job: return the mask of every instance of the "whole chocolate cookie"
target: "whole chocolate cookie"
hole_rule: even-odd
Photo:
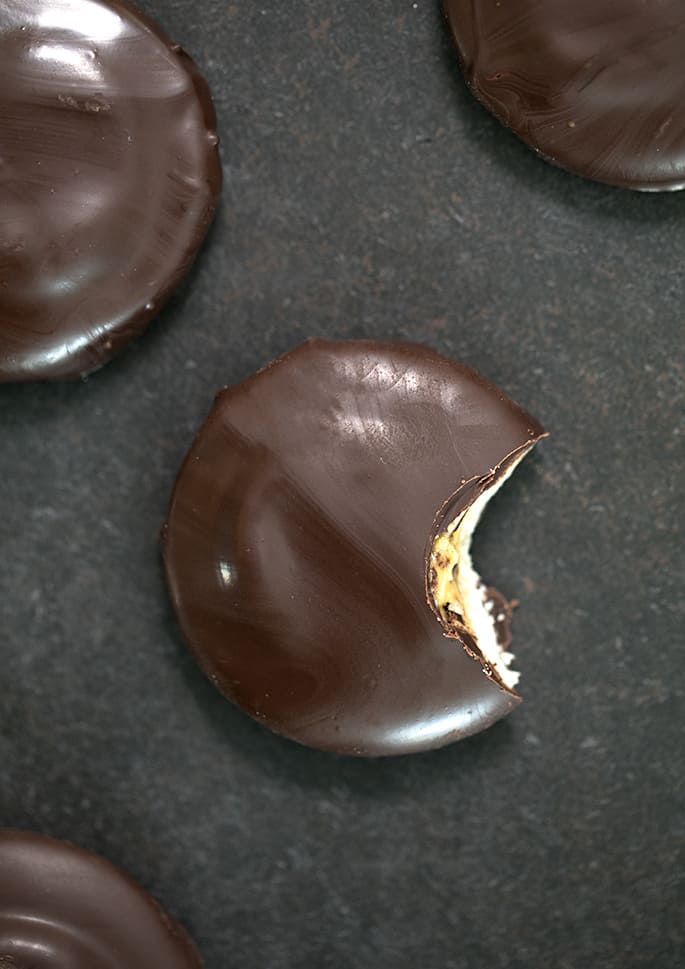
[[[202,969],[201,961],[186,932],[160,908],[158,904],[129,877],[106,860],[70,844],[31,833],[0,830],[0,969],[153,969]]]
[[[444,0],[444,7],[456,44],[466,80],[473,93],[496,117],[545,158],[574,173],[602,182],[642,190],[682,189],[685,184],[685,6],[681,0],[543,0]]]
[[[271,729],[309,746],[350,754],[396,754],[438,747],[483,729],[511,711],[518,703],[508,644],[509,603],[479,580],[469,553],[471,535],[485,503],[544,432],[540,424],[487,381],[465,367],[417,344],[309,341],[239,385],[220,392],[178,475],[163,536],[163,552],[172,598],[186,639],[207,675],[223,693]]]
[[[192,60],[126,0],[4,0],[0,7],[0,382],[78,376],[98,368],[142,330],[159,311],[190,266],[210,224],[221,185],[214,112],[209,91]]]

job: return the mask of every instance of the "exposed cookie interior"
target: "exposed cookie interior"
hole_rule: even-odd
[[[514,690],[521,675],[511,667],[515,656],[506,648],[509,642],[508,623],[512,609],[495,590],[488,588],[474,566],[471,554],[471,545],[473,534],[487,504],[508,479],[531,448],[529,447],[516,454],[499,472],[484,480],[480,492],[437,536],[433,543],[429,566],[429,589],[436,610],[446,630],[460,639],[469,651],[483,664],[484,672],[497,680],[507,689]]]

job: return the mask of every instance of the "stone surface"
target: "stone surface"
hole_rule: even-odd
[[[86,383],[0,387],[0,660],[0,825],[26,827],[77,841],[127,868],[194,935],[209,969],[548,969],[675,969],[685,962],[682,860],[685,785],[682,767],[683,492],[682,329],[685,194],[647,196],[587,183],[542,163],[486,114],[464,89],[437,4],[384,0],[332,8],[318,0],[298,4],[147,0],[142,6],[194,55],[216,93],[226,183],[220,215],[188,284],[138,343]],[[157,537],[178,465],[220,385],[235,382],[308,335],[416,338],[479,369],[539,418],[552,433],[497,496],[475,538],[475,559],[486,579],[522,603],[512,627],[524,702],[513,717],[480,736],[434,754],[376,762],[345,760],[309,751],[271,735],[221,699],[187,655],[171,613],[160,570]]]

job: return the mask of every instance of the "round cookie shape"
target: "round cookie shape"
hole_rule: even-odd
[[[683,189],[685,183],[685,8],[681,0],[544,0],[442,0],[467,83],[475,96],[507,127],[548,160],[569,171],[594,180],[628,188],[653,191]]]
[[[202,963],[187,933],[159,907],[155,901],[124,873],[104,859],[70,844],[35,834],[0,830],[0,969],[149,969],[155,965],[169,969],[202,969]]]
[[[0,6],[0,382],[82,376],[100,367],[147,326],[188,271],[212,221],[222,181],[215,115],[208,88],[191,58],[125,0],[5,0]]]
[[[435,591],[450,586],[440,569],[450,560],[446,531],[470,509],[480,512],[485,497],[545,432],[539,423],[476,373],[418,344],[310,340],[253,376],[219,394],[178,475],[163,536],[163,554],[172,600],[187,642],[207,675],[226,696],[272,730],[311,747],[357,755],[399,754],[435,748],[482,730],[511,711],[520,702],[505,671],[487,660],[471,627],[458,612],[443,610]],[[482,607],[492,612],[493,632],[502,651],[508,646],[508,603],[484,585],[478,587]]]

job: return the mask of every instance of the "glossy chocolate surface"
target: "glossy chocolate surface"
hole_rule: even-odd
[[[444,7],[455,38],[466,80],[473,93],[498,119],[549,160],[570,171],[598,181],[643,190],[681,189],[685,183],[685,7],[682,0],[619,0],[506,0],[444,0]]]
[[[200,959],[186,932],[160,909],[158,904],[129,877],[106,860],[72,845],[35,834],[0,830],[0,969],[153,969],[201,969]]]
[[[214,111],[207,86],[190,58],[124,0],[5,0],[0,6],[0,382],[79,376],[98,368],[142,330],[161,308],[189,268],[211,222],[221,182]]]
[[[542,426],[477,374],[419,344],[309,341],[245,381],[220,393],[178,476],[164,533],[164,559],[173,600],[185,637],[206,673],[224,694],[272,729],[309,746],[361,755],[396,754],[438,747],[485,728],[514,709],[520,698],[498,686],[455,638],[448,638],[427,600],[427,560],[433,538],[458,500],[463,481],[490,477],[504,461],[542,436]]]

